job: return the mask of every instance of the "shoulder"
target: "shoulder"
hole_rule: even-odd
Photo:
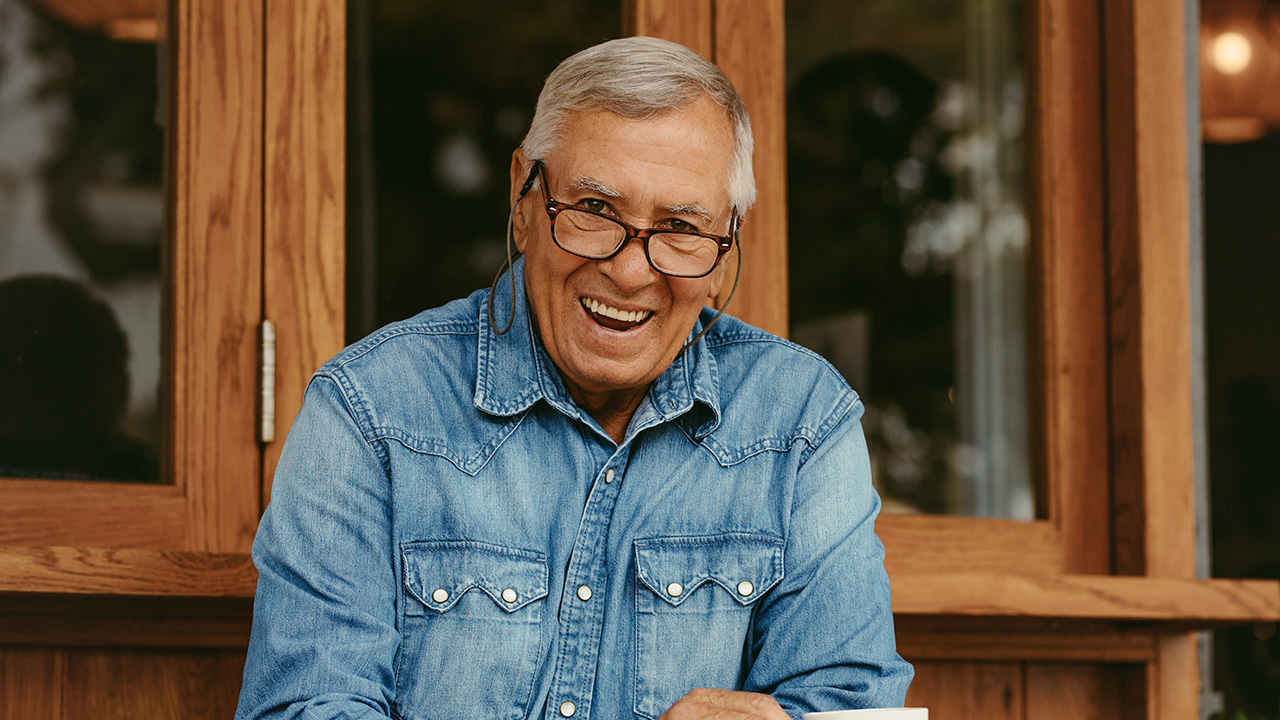
[[[802,443],[806,453],[820,445],[839,429],[858,420],[863,412],[862,402],[835,368],[817,353],[730,316],[724,316],[707,334],[705,342],[715,361],[722,412],[721,425],[713,435],[727,446],[737,446],[743,452],[755,449],[789,450]]]
[[[345,348],[316,371],[315,377],[327,377],[337,385],[353,408],[363,408],[374,425],[403,421],[399,410],[429,398],[470,405],[475,375],[480,306],[478,294],[425,311],[411,318],[390,324]]]

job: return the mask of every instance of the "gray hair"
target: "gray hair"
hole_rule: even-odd
[[[704,94],[724,109],[733,127],[735,139],[734,157],[726,183],[734,212],[740,218],[755,201],[756,187],[752,169],[753,141],[749,118],[743,101],[732,84],[718,67],[682,45],[652,37],[629,37],[609,41],[586,49],[564,60],[547,78],[538,99],[534,118],[521,146],[529,161],[543,160],[556,148],[569,112],[605,109],[625,118],[636,119],[651,117],[664,111],[684,107]]]

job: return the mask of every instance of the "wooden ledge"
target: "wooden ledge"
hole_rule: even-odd
[[[1179,579],[1124,576],[1064,575],[956,574],[895,574],[891,579],[895,616],[946,616],[984,618],[1034,618],[1076,620],[1101,620],[1119,622],[1166,623],[1181,629],[1260,621],[1280,621],[1280,582],[1267,580]]]
[[[256,588],[257,574],[247,553],[222,554],[218,553],[125,549],[77,548],[56,546],[34,547],[0,546],[0,595],[15,596],[43,595],[86,596],[145,596],[161,598],[252,598]]]

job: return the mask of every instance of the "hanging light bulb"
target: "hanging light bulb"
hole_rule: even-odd
[[[1217,71],[1227,75],[1234,75],[1246,70],[1252,60],[1253,51],[1252,46],[1247,37],[1238,32],[1223,32],[1211,40],[1209,55],[1212,65]]]
[[[1209,142],[1239,142],[1259,139],[1272,127],[1280,127],[1280,59],[1277,14],[1262,0],[1203,0],[1200,31],[1201,105],[1203,137]]]

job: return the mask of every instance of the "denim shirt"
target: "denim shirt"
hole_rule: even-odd
[[[692,688],[711,687],[770,693],[794,718],[806,711],[901,706],[913,669],[896,654],[883,549],[872,528],[879,507],[859,420],[863,405],[831,366],[814,354],[726,315],[653,382],[619,444],[573,402],[532,326],[524,300],[522,263],[517,263],[517,297],[500,284],[495,310],[500,326],[514,307],[511,332],[499,336],[488,324],[486,290],[387,327],[343,351],[316,372],[288,437],[252,552],[259,574],[252,632],[237,718],[382,718],[465,720],[657,718]]]

